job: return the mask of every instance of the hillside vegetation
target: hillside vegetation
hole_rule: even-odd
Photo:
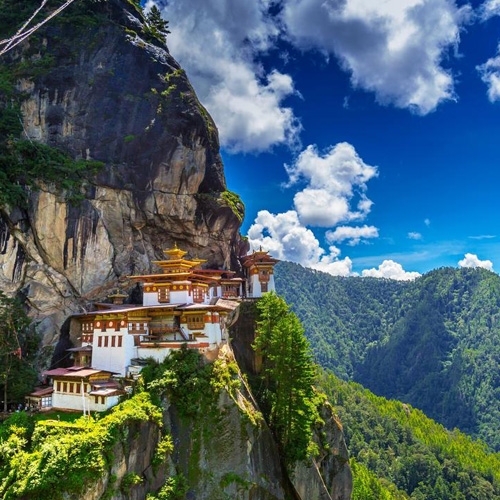
[[[358,384],[344,381],[331,374],[322,373],[321,385],[338,412],[344,427],[344,432],[350,453],[354,480],[353,500],[407,499],[432,500],[491,500],[500,498],[500,454],[489,453],[485,445],[474,440],[457,430],[451,432],[427,417],[419,410],[400,402],[378,397]]]
[[[317,361],[343,379],[356,381],[379,395],[404,401],[418,408],[450,429],[456,427],[471,435],[482,439],[494,450],[500,450],[500,276],[483,269],[460,269],[444,268],[433,271],[412,282],[401,282],[373,278],[335,277],[290,263],[282,262],[276,268],[276,287],[299,317],[304,325]]]

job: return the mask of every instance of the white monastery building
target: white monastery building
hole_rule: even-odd
[[[102,411],[114,406],[122,393],[115,377],[131,377],[139,373],[146,359],[152,358],[159,362],[163,361],[171,351],[185,346],[203,352],[217,348],[222,342],[227,341],[226,318],[238,305],[242,297],[257,298],[267,291],[275,291],[273,269],[278,260],[269,256],[268,252],[260,250],[241,258],[241,262],[245,277],[236,277],[234,271],[202,269],[203,259],[185,259],[186,252],[176,247],[163,251],[167,259],[154,262],[162,271],[155,274],[128,277],[141,284],[143,293],[143,305],[122,304],[127,295],[116,293],[110,296],[112,303],[98,303],[94,312],[75,315],[71,318],[78,323],[81,334],[80,346],[70,349],[74,357],[74,366],[70,368],[58,368],[44,373],[52,382],[51,398],[47,389],[39,389],[26,398],[30,403],[38,406],[77,410]]]

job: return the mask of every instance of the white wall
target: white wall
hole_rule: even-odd
[[[52,406],[55,408],[70,409],[79,411],[83,411],[83,404],[82,397],[81,393],[77,393],[71,394],[58,392],[54,389],[52,400]],[[78,389],[80,388],[80,384],[76,380]],[[83,396],[86,397],[86,395]]]
[[[159,348],[147,347],[149,348],[141,347],[137,348],[138,353],[137,357],[145,359],[149,358],[153,358],[156,362],[162,362],[170,353],[172,349],[166,348]]]
[[[146,306],[155,306],[160,304],[158,300],[158,293],[156,292],[145,292],[144,290],[143,297],[143,305]]]
[[[92,367],[96,369],[107,370],[125,376],[126,367],[130,364],[130,360],[136,356],[136,348],[134,345],[134,336],[128,334],[128,324],[118,331],[110,330],[102,332],[95,329],[94,332],[92,356]],[[118,336],[122,336],[122,347],[118,347]],[[112,347],[111,337],[115,335],[115,346]],[[104,337],[108,337],[108,345],[105,347]],[[101,337],[101,347],[99,347],[99,337]]]

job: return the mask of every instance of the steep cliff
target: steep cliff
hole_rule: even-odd
[[[227,192],[215,124],[198,100],[186,76],[134,2],[125,0],[82,0],[73,4],[34,35],[3,57],[0,73],[0,105],[5,118],[0,125],[5,176],[14,188],[22,187],[26,203],[16,203],[4,196],[0,208],[0,287],[11,294],[22,294],[39,324],[45,346],[54,344],[65,318],[97,299],[101,300],[118,286],[127,287],[120,277],[151,271],[150,262],[159,258],[163,249],[177,243],[194,255],[207,260],[211,267],[235,267],[242,243],[238,234],[244,210],[237,197]],[[24,182],[29,174],[7,176],[12,163],[6,156],[14,151],[18,159],[22,144],[36,159],[57,149],[75,160],[94,160],[102,163],[97,176],[84,167],[78,174],[61,175],[55,179],[42,173],[30,183]],[[13,0],[1,0],[0,31],[3,36],[13,33],[40,2],[26,1],[20,6]],[[50,152],[41,151],[39,144],[50,146]],[[20,128],[16,114],[22,119]]]
[[[322,415],[325,423],[318,431],[319,455],[305,463],[298,463],[292,471],[283,466],[280,450],[255,401],[245,379],[235,362],[231,349],[225,344],[211,364],[204,363],[196,352],[188,350],[179,353],[170,365],[145,367],[144,382],[136,385],[136,393],[106,414],[89,418],[76,418],[71,422],[54,420],[33,422],[22,412],[13,415],[7,435],[4,423],[0,428],[0,498],[37,500],[75,498],[86,500],[158,500],[162,499],[247,500],[349,500],[352,483],[342,431],[329,405],[323,407]]]
[[[80,0],[3,58],[0,72],[0,289],[24,297],[47,348],[54,346],[61,334],[69,334],[69,314],[80,312],[118,287],[133,293],[125,276],[153,271],[151,262],[162,257],[162,250],[177,243],[194,256],[207,260],[211,268],[236,268],[246,245],[238,235],[244,208],[237,196],[227,191],[215,124],[198,100],[186,76],[162,41],[162,35],[133,0]],[[0,494],[15,498],[143,499],[163,487],[178,492],[176,498],[268,500],[344,500],[350,497],[351,479],[342,431],[330,408],[324,407],[324,427],[316,437],[321,454],[288,474],[272,432],[267,426],[228,346],[223,347],[209,378],[198,376],[197,367],[185,371],[186,380],[167,379],[168,392],[155,393],[155,384],[118,406],[110,414],[94,419],[60,422],[14,427],[8,441],[12,448],[0,456]],[[0,36],[11,35],[39,4],[36,0],[0,0]],[[166,493],[151,498],[174,498]]]

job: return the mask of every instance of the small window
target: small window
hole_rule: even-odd
[[[72,393],[74,392],[74,383],[69,383],[69,392]]]
[[[57,391],[60,392],[61,392],[61,386],[62,388],[61,383],[59,380],[57,383]]]
[[[119,348],[122,347],[122,341],[123,337],[122,336],[118,336],[118,346]]]
[[[105,336],[104,339],[104,347],[108,347],[108,336]]]
[[[203,329],[205,325],[204,318],[204,314],[199,314],[201,315],[191,315],[187,316],[187,320],[186,318],[188,328],[192,330],[195,329]]]
[[[163,303],[169,303],[170,301],[170,295],[169,293],[170,291],[168,287],[163,287],[158,289],[158,302]]]
[[[115,347],[116,340],[116,336],[113,335],[111,338],[111,347]]]
[[[66,393],[68,388],[67,386],[67,382],[63,382],[63,387],[62,392]]]
[[[203,288],[199,287],[193,287],[193,301],[196,303],[202,303],[204,299],[204,295]]]
[[[102,347],[102,336],[99,336],[98,339],[98,347]]]
[[[103,396],[101,396],[101,404],[103,404],[104,406],[105,402],[105,397]]]

